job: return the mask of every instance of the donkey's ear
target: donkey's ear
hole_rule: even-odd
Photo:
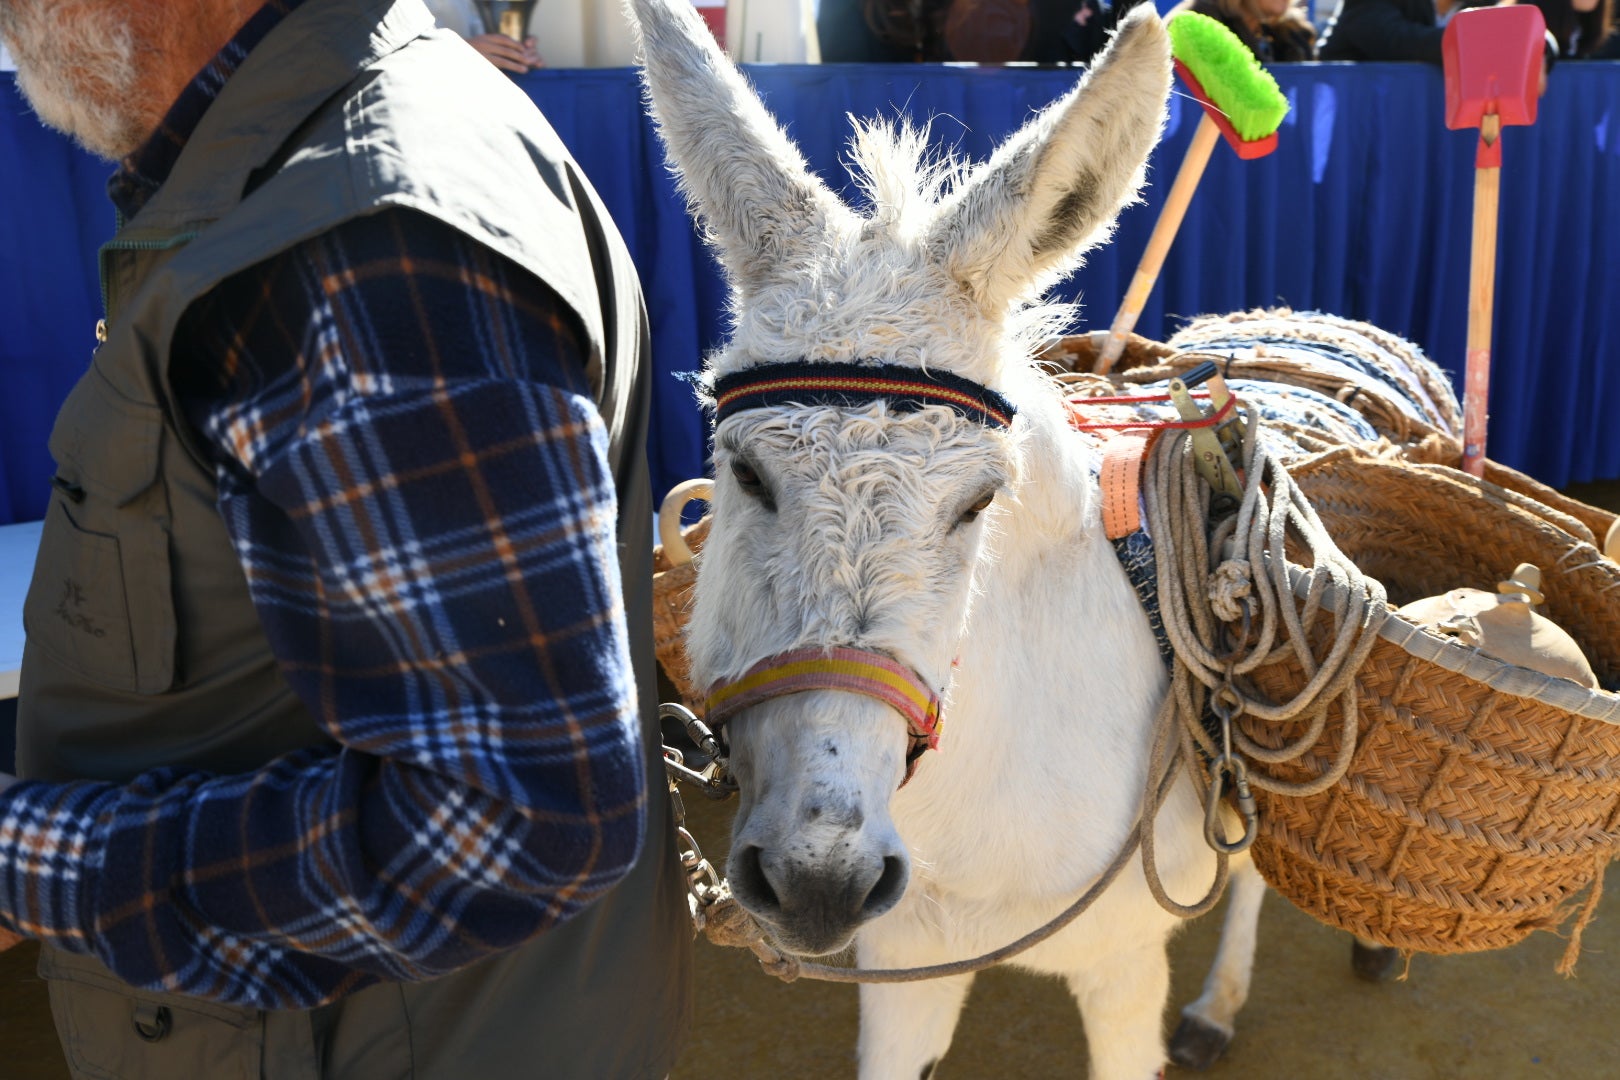
[[[936,257],[988,315],[1000,316],[1014,303],[1032,298],[1073,267],[1084,251],[1107,236],[1121,207],[1134,197],[1142,182],[1146,159],[1162,129],[1172,69],[1168,37],[1151,4],[1143,3],[1127,14],[1105,52],[1075,89],[1040,113],[1009,139],[944,202],[931,227],[929,241]]]
[[[758,97],[721,50],[689,0],[628,0],[637,33],[652,112],[693,210],[705,221],[736,290],[744,296],[795,273],[832,219],[850,212],[808,168],[800,153],[764,108]]]

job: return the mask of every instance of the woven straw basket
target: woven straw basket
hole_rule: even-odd
[[[690,501],[706,501],[712,493],[712,480],[687,480],[671,490],[660,507],[658,522],[660,542],[654,552],[654,646],[657,660],[676,688],[682,703],[701,713],[702,697],[692,682],[684,641],[684,629],[688,618],[696,572],[694,558],[708,534],[711,519],[706,516],[696,524],[683,529],[680,524],[682,512]]]
[[[1589,917],[1606,863],[1620,851],[1620,697],[1505,664],[1392,616],[1358,676],[1360,740],[1346,778],[1318,796],[1299,798],[1259,793],[1262,825],[1253,858],[1270,884],[1309,914],[1368,939],[1404,949],[1452,953],[1504,947],[1565,920],[1582,888],[1595,886],[1576,929]],[[1463,586],[1490,590],[1520,561],[1542,568],[1547,614],[1579,641],[1604,687],[1620,682],[1620,566],[1599,557],[1586,522],[1443,466],[1415,466],[1343,449],[1305,459],[1289,468],[1340,547],[1364,572],[1383,581],[1395,605]],[[1284,766],[1254,765],[1280,780],[1300,782],[1321,773],[1339,747],[1339,719],[1331,714],[1315,750]],[[1293,695],[1304,681],[1292,659],[1254,672],[1254,685],[1277,701]],[[1239,722],[1254,741],[1274,748],[1300,737],[1302,725],[1271,725],[1245,718]],[[1605,526],[1613,516],[1575,503],[1593,525]],[[1307,585],[1303,571],[1294,574],[1299,595]]]

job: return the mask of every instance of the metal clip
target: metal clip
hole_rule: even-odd
[[[662,703],[659,708],[660,720],[672,718],[680,720],[692,740],[702,752],[710,758],[710,763],[698,771],[687,765],[680,751],[667,745],[663,746],[665,768],[672,781],[679,779],[696,784],[709,798],[724,799],[737,791],[737,785],[729,771],[729,760],[717,735],[692,712],[678,703]]]
[[[1256,802],[1249,784],[1246,767],[1240,758],[1227,757],[1214,760],[1211,766],[1210,786],[1204,821],[1205,840],[1212,849],[1231,855],[1246,851],[1252,844],[1257,835],[1258,812]],[[1237,809],[1242,819],[1243,831],[1236,841],[1227,841],[1220,826],[1220,810],[1225,789],[1224,782],[1229,776],[1237,792]]]
[[[703,774],[685,767],[678,749],[664,746],[664,754],[673,822],[678,840],[677,850],[679,861],[686,878],[689,914],[692,920],[695,934],[704,931],[709,909],[730,896],[729,887],[716,869],[704,856],[696,838],[686,826],[686,808],[679,790],[678,781],[688,777],[702,778]]]
[[[1242,701],[1232,684],[1233,665],[1229,661],[1226,680],[1212,693],[1209,703],[1210,712],[1220,721],[1222,745],[1220,756],[1211,761],[1204,825],[1205,840],[1212,849],[1231,855],[1241,853],[1250,847],[1257,835],[1258,814],[1256,801],[1249,783],[1246,764],[1232,753],[1231,738],[1232,720],[1242,711]],[[1220,826],[1220,809],[1229,779],[1236,794],[1237,810],[1242,820],[1243,830],[1236,841],[1227,841]]]
[[[1215,494],[1211,512],[1219,514],[1236,508],[1243,498],[1243,487],[1219,435],[1209,427],[1196,427],[1189,431],[1195,466]],[[1217,410],[1232,398],[1213,363],[1206,361],[1176,378],[1170,379],[1168,385],[1170,399],[1182,420],[1195,422],[1209,419],[1192,396],[1191,388],[1207,381],[1211,382],[1212,398],[1218,393]]]
[[[693,921],[694,933],[702,932],[706,925],[708,909],[729,896],[729,889],[715,868],[703,855],[694,836],[683,826],[677,825],[679,859],[687,880],[689,914]]]

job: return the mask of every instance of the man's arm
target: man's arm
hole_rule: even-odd
[[[222,285],[189,314],[174,380],[196,427],[218,451],[221,507],[270,643],[292,687],[334,741],[229,778],[158,769],[126,785],[20,783],[0,797],[0,912],[29,935],[97,956],[131,983],[261,1006],[308,1007],[379,979],[428,979],[520,943],[578,911],[631,868],[643,838],[646,782],[618,576],[615,498],[603,426],[590,398],[575,317],[538,281],[423,215],[392,210],[344,226]]]

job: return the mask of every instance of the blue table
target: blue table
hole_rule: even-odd
[[[1293,107],[1274,156],[1247,165],[1218,149],[1138,329],[1164,336],[1186,315],[1277,303],[1336,311],[1411,337],[1454,372],[1464,358],[1473,135],[1443,129],[1441,73],[1421,65],[1295,65],[1275,69]],[[1604,63],[1566,63],[1556,69],[1536,127],[1506,132],[1490,454],[1555,485],[1620,476],[1620,440],[1603,437],[1620,385],[1610,313],[1620,281],[1620,67]],[[52,414],[88,358],[98,307],[93,251],[113,227],[100,187],[107,170],[38,126],[19,101],[8,75],[0,75],[0,378],[0,522],[41,517],[51,468],[44,446]],[[678,373],[692,370],[724,334],[725,289],[672,187],[631,71],[539,71],[519,79],[582,163],[624,233],[645,281],[659,371],[650,448],[658,491],[703,469],[705,425]],[[934,139],[976,157],[1074,82],[1075,72],[1053,69],[843,65],[759,67],[749,73],[812,163],[837,191],[851,187],[838,157],[850,133],[844,115],[904,114],[931,123]],[[1196,121],[1196,109],[1175,96],[1166,135],[1153,160],[1145,203],[1124,212],[1115,238],[1056,294],[1083,300],[1082,328],[1108,325]]]
[[[42,521],[0,527],[0,701],[16,697],[24,643],[22,616],[23,603],[32,574],[42,529]]]

